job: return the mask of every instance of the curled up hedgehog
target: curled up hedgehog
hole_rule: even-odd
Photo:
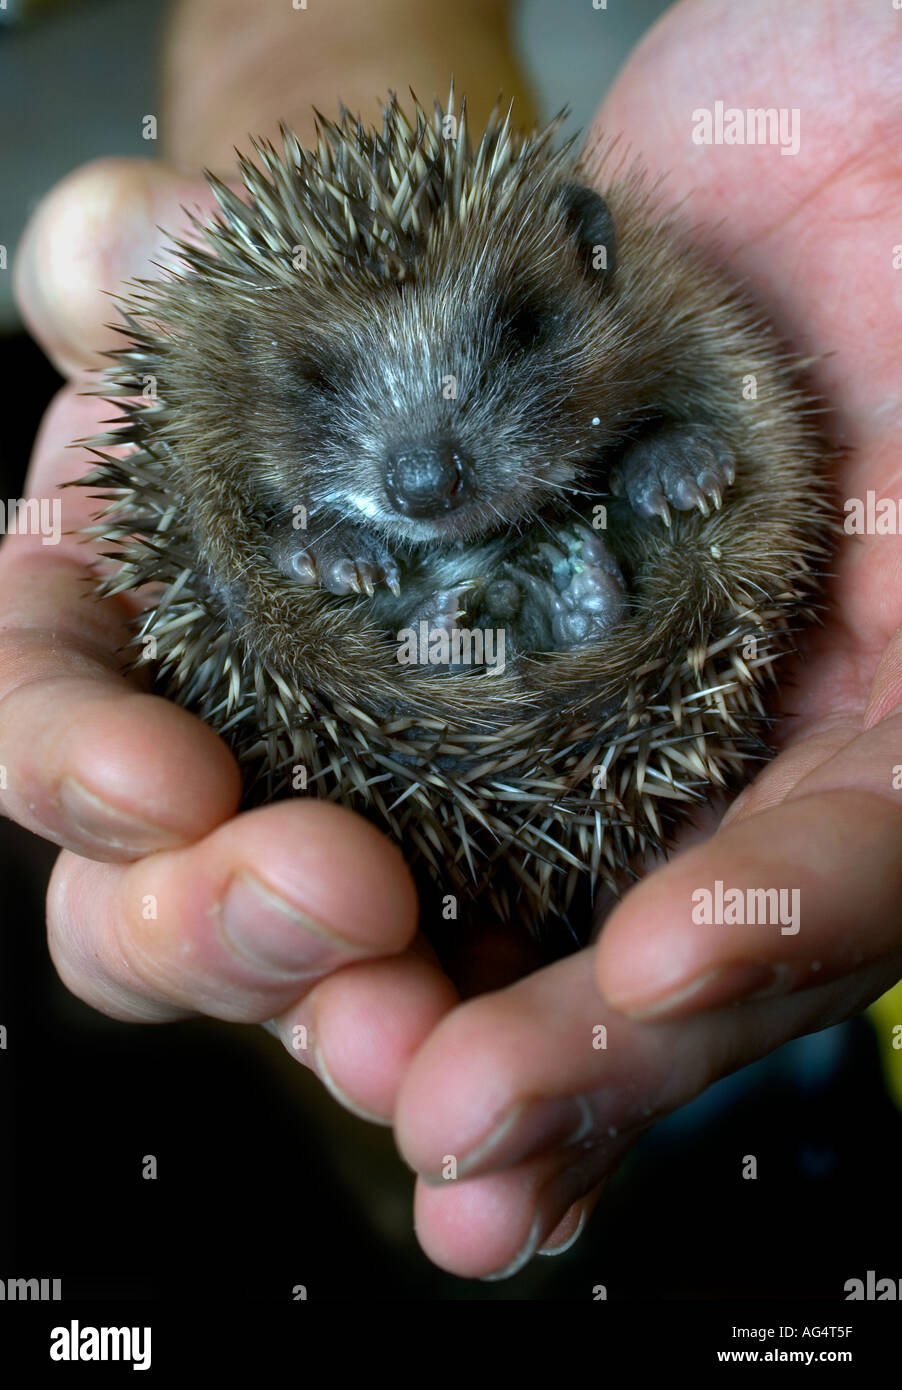
[[[315,151],[283,130],[283,149],[255,140],[256,163],[241,158],[242,196],[208,175],[221,211],[176,245],[180,268],[131,287],[123,308],[128,344],[116,351],[99,395],[122,398],[123,415],[92,444],[99,463],[86,480],[107,502],[92,532],[113,542],[119,570],[102,581],[102,593],[157,585],[136,633],[136,650],[155,659],[160,689],[198,713],[228,740],[244,769],[247,804],[298,793],[340,801],[366,814],[396,839],[420,873],[426,931],[440,919],[439,898],[540,930],[560,921],[585,940],[593,885],[620,886],[712,790],[740,784],[767,749],[763,687],[815,603],[829,514],[814,404],[770,325],[722,271],[707,264],[672,217],[661,215],[636,169],[616,169],[602,194],[581,181],[572,143],[556,148],[557,126],[521,134],[497,111],[474,149],[453,100],[430,117],[415,103],[412,123],[392,97],[379,133],[343,111],[337,124],[320,117]]]

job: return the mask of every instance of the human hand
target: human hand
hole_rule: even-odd
[[[237,766],[223,743],[198,719],[120,674],[120,655],[138,602],[133,595],[97,602],[86,582],[99,561],[95,546],[68,533],[54,546],[33,535],[8,535],[0,551],[0,760],[6,771],[3,811],[62,847],[47,895],[50,950],[61,977],[79,998],[124,1021],[164,1021],[195,1012],[237,1021],[267,1021],[346,970],[339,994],[317,993],[316,1032],[361,1036],[355,1004],[359,968],[378,971],[390,956],[398,1029],[367,1066],[374,1111],[390,1114],[397,1071],[436,1020],[422,992],[423,955],[407,949],[417,927],[413,882],[396,849],[362,819],[337,806],[297,800],[235,816],[241,788]],[[183,221],[179,203],[211,202],[207,189],[144,161],[107,161],[78,171],[47,198],[26,233],[17,267],[17,289],[24,316],[50,356],[72,379],[53,403],[41,428],[25,492],[60,501],[64,532],[86,525],[98,505],[84,489],[60,487],[88,470],[91,458],[69,441],[96,433],[111,407],[77,392],[86,385],[82,369],[97,360],[87,349],[112,346],[117,336],[99,327],[111,308],[102,291],[131,276],[152,273],[147,263],[160,255],[159,223],[176,229]],[[328,1077],[328,1045],[294,1050],[294,1055]]]
[[[97,550],[69,535],[52,548],[29,536],[9,536],[0,551],[0,804],[7,814],[63,847],[48,894],[49,948],[63,980],[86,1001],[117,1018],[161,1021],[197,1011],[232,1020],[272,1020],[296,1058],[314,1069],[349,1106],[389,1123],[402,1072],[414,1050],[457,996],[416,931],[416,904],[410,877],[396,850],[364,822],[337,807],[295,801],[234,817],[240,794],[239,770],[223,744],[198,721],[119,673],[134,598],[96,603],[87,596]],[[340,0],[314,13],[209,0],[181,0],[171,19],[163,61],[160,133],[171,165],[112,159],[81,169],[50,194],[32,220],[16,265],[17,294],[24,317],[52,361],[72,380],[49,409],[37,443],[25,490],[62,504],[63,525],[72,533],[91,520],[96,506],[84,491],[60,487],[84,474],[91,460],[68,443],[95,434],[108,408],[76,394],[84,373],[122,339],[101,324],[112,315],[108,294],[130,277],[154,274],[163,241],[156,227],[183,228],[180,205],[214,206],[206,186],[173,169],[232,168],[232,143],[254,133],[275,136],[283,118],[309,143],[314,136],[311,105],[326,107],[339,95],[362,110],[391,85],[431,94],[446,88],[449,72],[473,68],[467,96],[474,121],[484,120],[500,83],[528,119],[529,101],[506,35],[505,0],[468,0],[449,31],[442,6],[413,0],[375,0],[363,14],[355,0]],[[238,884],[237,927],[230,929],[222,906],[230,883]],[[269,890],[262,903],[247,892],[249,877]],[[342,1097],[331,1071],[348,1079],[354,1099]],[[297,1048],[299,1021],[306,1026],[308,1047]]]
[[[800,1034],[849,1018],[893,984],[901,971],[902,801],[893,781],[902,724],[902,589],[898,538],[870,536],[843,542],[834,564],[833,608],[783,698],[782,751],[733,805],[720,829],[644,879],[611,914],[598,946],[452,1010],[417,1054],[401,1088],[396,1125],[401,1150],[420,1175],[416,1199],[418,1237],[434,1260],[459,1274],[486,1275],[519,1267],[545,1241],[560,1247],[577,1228],[591,1194],[653,1120],[689,1100],[714,1080]],[[623,136],[656,170],[669,171],[664,200],[690,195],[683,211],[743,276],[803,352],[834,354],[818,366],[817,381],[835,411],[833,431],[852,450],[837,481],[840,497],[898,496],[898,309],[902,279],[892,263],[902,217],[895,153],[900,137],[897,13],[824,0],[730,8],[715,0],[691,0],[674,8],[639,47],[598,117],[599,129]],[[719,97],[734,107],[800,107],[801,153],[784,159],[775,147],[698,147],[691,142],[692,112]],[[773,926],[706,926],[692,922],[692,893],[717,881],[742,888],[798,888],[802,927],[792,936]],[[448,1155],[456,1156],[458,1182],[440,1179]],[[597,1025],[607,1028],[606,1049],[592,1047]]]

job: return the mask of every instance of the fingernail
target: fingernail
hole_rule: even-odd
[[[575,1217],[575,1226],[571,1233],[559,1244],[551,1246],[543,1245],[536,1253],[540,1256],[553,1257],[564,1253],[573,1247],[583,1232],[587,1218],[587,1212],[585,1206],[575,1208],[571,1207],[567,1214],[574,1213]],[[562,1220],[548,1238],[550,1239],[564,1222]]]
[[[482,1277],[482,1282],[497,1282],[511,1277],[520,1271],[539,1251],[544,1242],[549,1238],[573,1205],[588,1194],[600,1181],[598,1160],[589,1153],[579,1162],[551,1179],[542,1189],[536,1214],[526,1241],[512,1261],[502,1271]],[[582,1220],[573,1238],[568,1243],[568,1248],[582,1230]],[[548,1253],[562,1253],[561,1249]]]
[[[91,845],[108,852],[113,850],[126,851],[141,855],[182,844],[181,838],[174,833],[125,813],[90,792],[75,778],[65,778],[61,784],[59,792],[60,805],[77,839],[87,847]]]
[[[492,1131],[487,1138],[459,1160],[457,1172],[459,1178],[512,1166],[530,1157],[579,1142],[589,1134],[593,1125],[593,1117],[587,1101],[582,1095],[551,1100],[523,1101],[513,1107]]]
[[[694,1013],[772,992],[784,977],[774,965],[767,963],[747,963],[721,966],[703,973],[693,980],[670,989],[658,998],[649,1000],[643,997],[637,1000],[611,1000],[617,1010],[637,1020],[644,1020],[682,1013]]]
[[[220,933],[229,947],[247,962],[270,973],[277,973],[296,978],[319,974],[335,966],[360,957],[361,952],[287,903],[249,874],[240,874],[230,882],[218,912]]]
[[[349,1097],[338,1085],[326,1066],[320,1049],[316,1047],[314,1054],[314,1069],[316,1073],[334,1099],[345,1108],[358,1117],[371,1123],[391,1127],[392,1120],[365,1109]]]
[[[519,1272],[536,1254],[542,1238],[544,1225],[542,1216],[540,1214],[535,1217],[526,1242],[508,1266],[500,1271],[481,1277],[481,1282],[498,1282],[512,1277]]]

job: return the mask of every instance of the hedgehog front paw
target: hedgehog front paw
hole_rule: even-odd
[[[702,425],[678,425],[663,429],[635,443],[625,454],[618,468],[613,471],[610,481],[611,491],[618,496],[625,495],[636,513],[645,517],[659,516],[669,526],[671,505],[680,512],[698,507],[705,517],[709,514],[709,499],[720,510],[725,490],[735,479],[735,457],[729,445],[714,431]]]
[[[625,605],[625,588],[618,564],[599,535],[586,525],[560,530],[553,542],[542,540],[524,563],[509,565],[507,584],[513,580],[520,586],[521,598],[518,620],[522,635],[537,650],[552,649],[567,650],[599,640],[621,618]],[[486,597],[492,602],[491,589]]]
[[[305,586],[318,586],[335,595],[362,594],[372,596],[378,586],[384,584],[395,596],[401,593],[399,567],[385,547],[372,537],[356,528],[336,528],[326,533],[321,540],[311,540],[296,531],[275,545],[273,557],[277,568],[288,577]]]

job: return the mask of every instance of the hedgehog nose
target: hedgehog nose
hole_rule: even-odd
[[[412,446],[402,446],[388,455],[384,469],[386,488],[392,504],[404,515],[414,518],[434,518],[459,507],[469,500],[473,491],[473,470],[469,459],[455,446],[446,442],[431,442]]]

